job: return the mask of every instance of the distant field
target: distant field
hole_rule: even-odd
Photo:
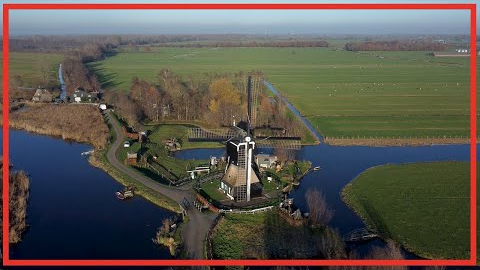
[[[207,72],[227,72],[248,71],[254,69],[262,70],[266,75],[268,80],[291,101],[294,105],[324,136],[333,137],[381,136],[420,137],[467,136],[469,119],[469,67],[467,58],[434,58],[427,56],[425,52],[371,52],[359,53],[323,48],[152,48],[153,52],[126,52],[90,65],[96,70],[105,86],[125,91],[129,89],[131,78],[136,76],[155,82],[156,73],[162,68],[168,67],[181,74],[200,77]]]
[[[386,165],[372,168],[367,170],[360,175],[350,184],[346,186],[342,192],[345,202],[358,212],[371,228],[376,228],[383,237],[393,239],[424,258],[444,258],[467,259],[469,254],[469,164],[465,162],[437,162],[435,163],[422,163],[395,165]]]
[[[11,78],[16,75],[21,76],[24,82],[24,87],[37,87],[39,82],[43,79],[41,79],[42,74],[40,70],[41,70],[42,63],[46,62],[52,67],[50,77],[50,83],[58,83],[58,65],[62,62],[63,58],[63,54],[49,53],[29,53],[11,52],[9,55],[10,59],[9,66],[9,73]],[[0,81],[3,85],[3,76]],[[0,58],[3,62],[3,58],[1,55]]]

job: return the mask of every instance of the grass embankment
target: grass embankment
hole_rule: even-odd
[[[141,196],[160,207],[164,208],[171,211],[179,213],[181,211],[178,203],[171,199],[158,193],[120,171],[111,165],[108,161],[106,155],[108,148],[104,149],[94,152],[89,159],[90,164],[103,170],[124,186],[130,186],[135,188],[135,193]],[[109,131],[111,140],[114,141],[117,135],[110,124],[107,124]],[[110,114],[112,121],[119,121],[114,114]]]
[[[21,241],[22,234],[27,228],[26,220],[27,208],[27,203],[29,195],[29,188],[30,184],[29,179],[25,172],[21,171],[13,171],[10,167],[9,184],[9,243],[17,243]],[[0,159],[0,173],[3,173],[3,163]],[[0,232],[2,229],[2,217],[0,214]],[[2,187],[0,187],[0,202],[2,199]],[[0,243],[3,242],[3,236],[0,234]],[[2,210],[2,206],[0,204],[0,211]]]
[[[343,189],[342,194],[343,200],[358,213],[370,228],[376,231],[385,239],[392,239],[402,245],[407,249],[424,258],[467,259],[469,254],[469,164],[465,162],[435,162],[433,163],[419,163],[396,165],[386,165],[370,168],[362,173]]]
[[[154,52],[147,53],[125,52],[99,62],[99,72],[109,79],[110,85],[116,89],[128,91],[131,77],[137,76],[153,82],[159,70],[165,67],[171,68],[177,74],[199,76],[206,72],[236,72],[242,70],[251,70],[253,66],[267,75],[268,79],[308,120],[316,129],[328,138],[387,137],[414,138],[468,136],[469,128],[469,58],[438,58],[427,56],[425,52],[378,52],[358,53],[346,51],[337,51],[330,48],[199,48],[157,48]]]
[[[116,180],[120,183],[125,186],[130,186],[135,188],[135,193],[141,196],[155,204],[161,207],[174,212],[180,212],[180,208],[177,202],[152,190],[134,179],[116,169],[107,161],[106,154],[106,150],[100,150],[92,154],[89,159],[90,164],[101,169],[105,171]]]
[[[295,227],[288,224],[284,219],[280,217],[276,209],[270,211],[252,215],[240,214],[226,214],[224,218],[220,221],[214,229],[211,240],[212,241],[213,257],[219,259],[292,259],[320,257],[321,252],[318,242],[322,235],[323,229],[312,229],[308,227]]]
[[[58,105],[46,104],[37,106],[29,106],[28,109],[10,114],[9,126],[15,128],[51,136],[59,136],[65,139],[69,139],[84,143],[88,143],[97,148],[102,148],[107,145],[109,134],[108,128],[104,120],[97,107],[90,105]]]

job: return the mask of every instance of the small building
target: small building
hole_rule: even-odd
[[[127,153],[127,158],[125,163],[129,165],[136,165],[137,163],[138,156],[137,153]]]
[[[274,166],[278,159],[277,156],[268,154],[257,154],[255,157],[255,161],[258,167],[268,169],[266,168],[271,168]]]
[[[33,102],[52,102],[53,98],[53,96],[48,90],[44,89],[37,89],[32,99]]]
[[[78,103],[83,102],[94,102],[98,100],[98,93],[96,92],[88,92],[83,89],[84,88],[77,87],[74,92],[71,96],[70,98],[70,102],[74,102]]]

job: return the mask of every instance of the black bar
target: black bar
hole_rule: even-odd
[[[252,84],[251,80],[251,76],[249,74],[248,79],[247,97],[247,105],[248,103],[247,112],[247,136],[250,136],[251,115],[252,114],[251,109],[251,84]]]

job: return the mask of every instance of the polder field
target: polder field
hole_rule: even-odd
[[[63,60],[63,54],[59,53],[51,53],[9,52],[9,74],[11,79],[16,75],[20,76],[23,82],[21,86],[26,87],[32,87],[34,88],[38,86],[37,84],[42,81],[41,75],[42,77],[41,67],[45,64],[51,67],[51,71],[49,80],[50,84],[58,83],[58,66]],[[3,88],[3,75],[0,81]],[[0,58],[3,62],[3,56],[0,56]]]
[[[371,168],[361,174],[341,192],[345,202],[358,213],[371,229],[378,232],[385,239],[389,238],[394,240],[421,257],[432,258],[465,259],[469,258],[469,241],[470,237],[469,214],[470,197],[469,180],[469,162],[436,162],[432,163],[421,163],[394,165],[390,164]]]
[[[162,68],[170,68],[179,74],[199,77],[208,72],[226,73],[256,69],[264,72],[268,81],[287,97],[294,106],[326,137],[382,137],[409,138],[467,136],[469,129],[469,71],[468,58],[436,58],[426,55],[426,52],[365,52],[359,53],[330,48],[153,48],[151,52],[139,51],[126,51],[99,62],[91,63],[90,67],[96,71],[105,87],[127,91],[132,77],[136,76],[155,82],[156,73]]]

